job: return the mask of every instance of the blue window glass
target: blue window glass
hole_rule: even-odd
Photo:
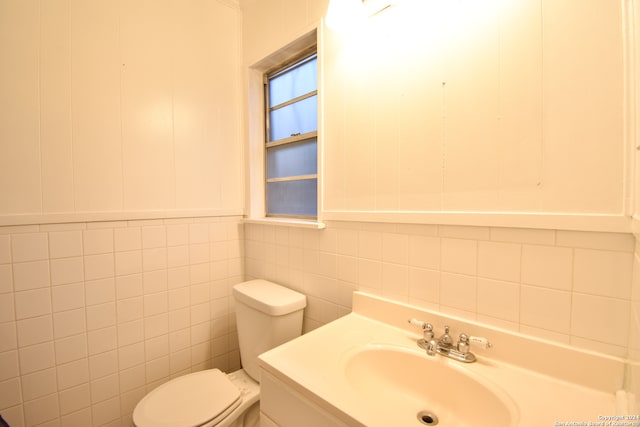
[[[267,179],[317,174],[317,144],[316,139],[314,139],[298,143],[281,145],[271,148],[267,151]]]
[[[295,135],[311,132],[317,130],[317,96],[313,96],[270,112],[270,140],[275,141]]]
[[[267,75],[267,113],[268,122],[267,145],[265,149],[265,159],[266,181],[265,185],[266,213],[271,216],[317,217],[317,166],[318,158],[316,133],[318,128],[317,58],[315,53],[301,58],[298,62]]]
[[[279,215],[302,216],[308,217],[317,215],[317,179],[309,179],[305,180],[272,182],[267,183],[267,212],[272,215]]]
[[[273,107],[298,97],[317,90],[317,58],[314,58],[304,63],[269,80],[269,90],[270,94],[269,107]]]

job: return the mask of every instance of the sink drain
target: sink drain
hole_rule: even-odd
[[[430,426],[434,426],[438,424],[438,417],[434,414],[428,411],[422,411],[417,414],[418,421],[419,420],[422,424]]]

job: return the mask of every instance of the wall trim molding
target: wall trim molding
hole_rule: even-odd
[[[117,211],[111,212],[107,211],[89,212],[63,213],[33,214],[0,215],[0,226],[8,226],[52,224],[98,222],[140,220],[172,219],[181,218],[216,217],[243,216],[244,212],[242,209],[204,209],[200,210],[160,210],[138,211]]]
[[[525,228],[602,232],[628,233],[632,232],[632,217],[619,214],[558,213],[504,212],[473,212],[451,211],[406,211],[402,212],[388,211],[349,211],[331,210],[322,212],[322,221],[345,221],[399,223],[429,224],[479,226]],[[640,218],[634,220],[638,225],[640,231]]]

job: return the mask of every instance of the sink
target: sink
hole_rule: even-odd
[[[518,412],[514,403],[505,392],[488,380],[474,373],[469,368],[449,359],[428,356],[421,351],[398,346],[369,344],[359,347],[349,352],[343,360],[344,376],[355,393],[368,400],[372,408],[382,408],[405,420],[402,425],[430,425],[464,427],[508,427],[517,425]]]

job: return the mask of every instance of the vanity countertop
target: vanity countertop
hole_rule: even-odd
[[[432,357],[443,359],[437,363],[454,364],[451,368],[465,372],[501,392],[515,405],[515,425],[523,427],[583,425],[606,425],[609,417],[621,415],[620,392],[616,398],[616,391],[621,387],[624,373],[624,360],[572,348],[481,325],[377,297],[357,292],[354,296],[354,312],[261,355],[260,360],[261,367],[320,407],[348,425],[376,427],[415,425],[415,411],[392,410],[365,397],[351,386],[345,375],[345,365],[354,352],[367,348],[392,348],[411,354],[425,354],[416,344],[421,332],[407,323],[407,319],[416,318],[433,323],[437,336],[444,323],[451,326],[452,335],[463,332],[488,338],[494,346],[489,349],[470,348],[478,356],[475,363],[463,363],[444,358],[438,355]],[[388,372],[393,372],[395,366],[387,366]],[[424,373],[415,372],[417,378]]]

